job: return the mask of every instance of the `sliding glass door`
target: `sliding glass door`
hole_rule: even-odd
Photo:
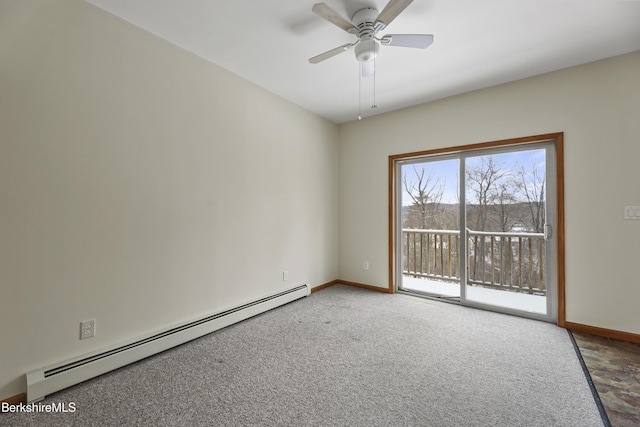
[[[444,298],[460,298],[460,221],[459,176],[460,162],[458,158],[439,157],[431,159],[420,159],[400,165],[401,181],[401,209],[402,271],[401,289]]]
[[[483,305],[491,305],[505,309],[545,316],[550,312],[548,297],[549,273],[548,256],[553,219],[549,209],[547,183],[553,175],[547,173],[548,151],[553,152],[543,144],[525,149],[495,150],[491,152],[464,156],[465,193],[464,216],[466,230],[467,276],[463,293],[466,302]]]
[[[555,187],[555,147],[552,141],[528,144],[465,150],[452,154],[431,155],[398,161],[396,167],[396,263],[396,283],[399,291],[458,301],[462,304],[551,321],[556,320],[555,210],[555,192],[547,189]]]

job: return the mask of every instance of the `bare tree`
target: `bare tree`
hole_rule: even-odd
[[[440,182],[440,178],[436,177],[434,171],[430,171],[427,175],[424,167],[417,168],[414,164],[413,168],[416,178],[414,181],[407,178],[407,174],[403,174],[403,185],[405,190],[409,195],[413,201],[413,207],[418,211],[420,216],[419,222],[419,228],[434,228],[441,226],[440,221],[444,209],[441,203],[444,191],[444,184]]]
[[[544,171],[534,165],[528,172],[523,165],[518,171],[518,179],[517,190],[523,196],[527,209],[528,217],[525,222],[530,224],[533,232],[538,233],[544,232],[545,216],[545,176]]]
[[[493,156],[481,156],[481,164],[467,167],[466,172],[467,190],[469,195],[468,199],[475,201],[475,207],[468,212],[469,225],[475,218],[475,223],[472,227],[478,231],[508,231],[506,227],[511,227],[513,219],[513,185],[508,181],[512,174],[512,170],[496,163]],[[474,239],[470,246],[469,273],[473,278],[477,274],[483,277],[490,262],[485,262],[490,248],[486,247],[487,243],[485,238]]]
[[[517,208],[516,185],[511,176],[510,178],[496,185],[496,193],[497,214],[499,223],[498,225],[501,232],[510,232],[519,221]]]
[[[500,185],[506,177],[511,174],[511,170],[502,168],[501,165],[496,164],[492,156],[482,156],[480,165],[467,168],[466,173],[467,177],[467,189],[472,193],[477,204],[475,211],[475,222],[474,229],[484,231],[492,231],[487,228],[490,224],[490,216],[489,207],[501,199]],[[506,203],[506,191],[502,197]]]

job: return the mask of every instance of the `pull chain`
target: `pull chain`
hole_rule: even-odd
[[[375,109],[377,108],[376,99],[376,57],[374,54],[373,63],[373,104],[370,108]]]
[[[358,74],[359,91],[358,104],[358,120],[362,120],[361,111],[361,81],[362,69],[362,65],[359,61]]]

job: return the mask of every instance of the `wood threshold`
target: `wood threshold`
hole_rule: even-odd
[[[603,328],[571,322],[565,322],[565,328],[571,331],[589,334],[613,339],[635,343],[640,343],[640,334],[637,334],[626,332]]]

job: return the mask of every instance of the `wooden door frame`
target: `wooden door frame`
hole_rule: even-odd
[[[408,160],[416,158],[483,150],[501,147],[513,147],[545,142],[552,143],[555,149],[556,163],[555,191],[556,201],[556,253],[557,263],[556,267],[557,315],[556,324],[561,327],[565,327],[566,321],[565,286],[565,244],[564,209],[564,132],[552,133],[459,146],[399,154],[389,156],[389,180],[388,184],[389,200],[388,211],[389,223],[389,247],[389,293],[397,292],[396,273],[396,245],[397,241],[396,230],[396,205],[397,201],[396,186],[396,163],[401,160]]]

